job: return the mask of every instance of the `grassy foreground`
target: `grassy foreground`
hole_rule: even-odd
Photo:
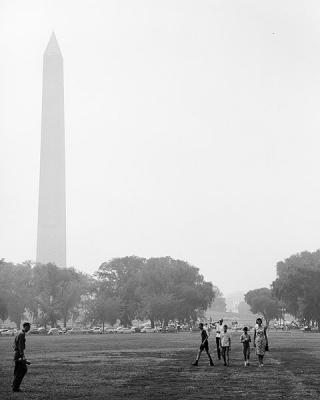
[[[199,344],[199,335],[195,333],[165,334],[148,334],[79,336],[27,337],[27,355],[32,363],[22,385],[23,393],[12,393],[10,387],[13,373],[12,350],[13,338],[0,337],[0,399],[35,399],[39,400],[52,399],[130,399],[134,400],[151,399],[248,399],[320,399],[320,333],[277,333],[269,332],[270,351],[266,356],[264,368],[258,368],[255,355],[251,354],[251,365],[245,369],[243,365],[241,347],[239,341],[240,333],[233,333],[233,342],[230,368],[224,367],[221,361],[216,360],[213,338],[210,338],[211,352],[214,357],[215,366],[211,368],[204,353],[198,367],[191,367]]]

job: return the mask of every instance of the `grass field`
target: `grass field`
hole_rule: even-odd
[[[216,360],[212,337],[210,342],[215,364],[211,368],[204,353],[197,368],[190,365],[194,360],[199,343],[199,334],[194,333],[166,334],[151,334],[76,336],[27,337],[27,355],[32,363],[22,385],[23,393],[11,393],[11,385],[13,369],[12,354],[12,338],[0,338],[0,400],[21,398],[38,400],[53,399],[130,399],[134,400],[151,399],[249,399],[320,399],[320,333],[269,333],[270,352],[266,355],[264,368],[258,368],[256,358],[252,352],[251,366],[244,368],[239,340],[240,333],[234,333],[230,367],[224,367],[221,361]]]

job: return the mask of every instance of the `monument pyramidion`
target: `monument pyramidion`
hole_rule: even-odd
[[[45,51],[43,59],[43,80],[42,103],[41,138],[40,165],[39,196],[38,215],[37,248],[36,263],[47,263],[51,262],[61,267],[66,267],[66,199],[65,176],[65,139],[64,116],[64,89],[63,66],[63,59],[55,34],[53,33]]]

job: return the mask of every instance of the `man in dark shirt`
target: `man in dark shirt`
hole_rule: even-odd
[[[196,361],[191,365],[198,366],[198,362],[200,358],[202,351],[205,350],[209,359],[210,363],[210,366],[214,366],[209,350],[208,338],[208,334],[204,327],[203,323],[199,323],[199,328],[201,332],[201,343],[196,359]]]
[[[30,329],[30,323],[26,321],[23,325],[23,329],[17,334],[14,340],[14,362],[15,360],[14,377],[12,388],[13,392],[20,392],[20,386],[24,377],[27,372],[27,366],[28,362],[25,357],[24,350],[25,352],[25,341],[26,343],[25,335]]]

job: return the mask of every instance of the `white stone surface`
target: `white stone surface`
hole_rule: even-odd
[[[53,33],[44,54],[43,63],[42,119],[41,124],[41,147],[38,222],[37,245],[37,252],[36,261],[40,263],[45,263],[52,262],[61,267],[66,267],[66,212],[65,189],[65,140],[64,117],[64,92],[63,69],[63,60],[61,52],[54,33]]]

